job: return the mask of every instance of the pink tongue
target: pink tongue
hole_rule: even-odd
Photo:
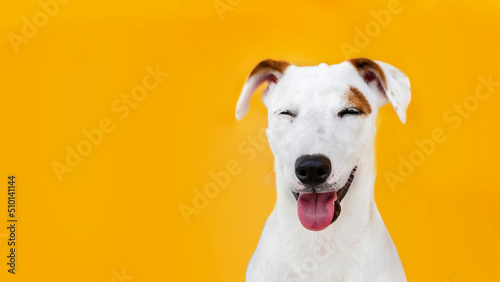
[[[299,196],[297,205],[298,215],[300,221],[303,226],[308,229],[314,231],[319,231],[324,229],[329,226],[334,215],[335,206],[335,201],[337,198],[337,194],[334,190],[334,192],[322,193],[301,193]]]

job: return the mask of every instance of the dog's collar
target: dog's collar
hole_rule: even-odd
[[[352,183],[357,167],[358,166],[354,167],[348,179],[345,184],[341,189],[337,191],[337,198],[335,202],[335,208],[334,215],[330,224],[331,224],[336,221],[336,220],[339,216],[341,212],[341,208],[340,203],[347,193]],[[292,193],[296,200],[298,200],[299,194],[292,191]]]

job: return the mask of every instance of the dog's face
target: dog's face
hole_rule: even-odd
[[[267,87],[263,94],[263,100],[268,109],[268,125],[267,134],[271,148],[275,156],[275,166],[277,175],[281,181],[281,189],[287,189],[297,200],[299,218],[303,226],[311,230],[322,230],[334,221],[340,213],[340,201],[347,191],[355,175],[356,168],[361,158],[367,155],[372,148],[375,134],[375,122],[379,107],[391,101],[401,120],[405,122],[406,110],[410,100],[409,82],[407,77],[399,70],[387,64],[360,58],[329,66],[325,64],[309,67],[297,67],[282,61],[265,60],[254,68],[249,77],[238,102],[236,115],[239,120],[248,112],[250,96],[261,83],[267,82]]]

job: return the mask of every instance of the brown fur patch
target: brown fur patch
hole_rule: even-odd
[[[359,109],[365,113],[363,114],[370,114],[372,110],[371,111],[371,107],[369,103],[363,94],[356,88],[352,86],[350,86],[349,91],[346,93],[348,102],[351,105]]]
[[[357,70],[363,77],[366,82],[366,77],[363,75],[370,72],[374,72],[380,79],[385,89],[387,89],[387,87],[386,78],[384,73],[380,66],[375,62],[369,59],[365,58],[357,58],[353,59],[348,60]]]
[[[261,61],[251,72],[249,76],[249,78],[256,74],[261,72],[264,71],[277,71],[281,73],[283,73],[290,64],[291,63],[289,63],[285,61],[277,61],[270,59],[266,59],[268,60]]]

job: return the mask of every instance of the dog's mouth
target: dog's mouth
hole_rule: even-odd
[[[348,191],[354,178],[357,167],[354,167],[348,179],[343,187],[337,191],[322,192],[318,193],[314,192],[306,192],[302,193],[292,192],[297,201],[297,208],[299,220],[304,227],[312,231],[319,231],[324,229],[334,222],[339,217],[341,210],[340,203]]]

